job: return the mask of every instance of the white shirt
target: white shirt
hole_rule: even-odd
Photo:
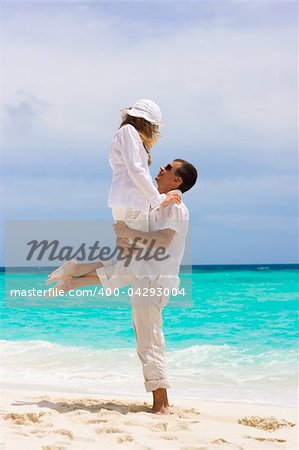
[[[166,249],[165,254],[169,257],[162,261],[152,259],[143,263],[142,265],[133,267],[138,272],[133,274],[139,278],[148,277],[162,287],[174,288],[179,289],[179,276],[180,266],[185,250],[185,243],[188,230],[189,216],[189,212],[185,204],[181,200],[180,204],[172,203],[166,207],[159,207],[150,211],[149,218],[149,232],[161,230],[170,229],[176,231],[170,244]],[[170,192],[182,195],[181,190],[174,190]]]
[[[121,127],[117,132],[112,143],[109,155],[109,162],[113,171],[113,178],[108,199],[108,207],[125,207],[140,211],[144,211],[148,209],[151,204],[154,208],[162,203],[167,196],[164,194],[160,194],[154,184],[149,171],[148,162],[148,156],[138,132],[132,125],[127,124]]]

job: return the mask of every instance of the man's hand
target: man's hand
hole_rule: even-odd
[[[129,248],[131,245],[129,240],[125,238],[118,238],[117,236],[116,241],[116,245],[123,248]]]
[[[122,238],[117,238],[116,241],[117,246],[121,248],[123,256],[131,255],[136,253],[140,248],[135,246],[135,247],[132,246],[132,242],[126,239]]]
[[[115,234],[116,234],[117,238],[121,238],[129,240],[131,238],[131,234],[132,230],[122,221],[117,221],[113,226]]]
[[[127,248],[131,251],[136,251],[132,247],[132,242],[134,242],[136,248],[144,248],[152,246],[156,248],[159,247],[168,247],[170,244],[176,231],[170,228],[151,232],[146,232],[133,229],[129,228],[123,221],[117,221],[113,226],[116,236],[117,240],[121,238],[120,244],[126,244],[129,240],[130,246],[129,244]]]
[[[161,205],[164,207],[165,207],[172,203],[180,204],[181,202],[181,198],[179,194],[171,192],[169,192],[169,194],[168,192],[164,201],[163,201]]]

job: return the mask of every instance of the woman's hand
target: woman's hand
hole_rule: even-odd
[[[181,202],[181,198],[179,194],[171,192],[168,192],[165,199],[162,203],[162,206],[165,207],[172,203],[180,204]]]

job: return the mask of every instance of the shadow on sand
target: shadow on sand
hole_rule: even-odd
[[[49,408],[55,410],[60,413],[65,413],[78,410],[82,410],[87,411],[91,413],[97,413],[103,410],[111,411],[115,411],[125,415],[129,413],[136,413],[145,412],[150,413],[152,412],[151,407],[147,403],[139,404],[126,402],[108,401],[99,401],[92,399],[83,399],[78,401],[73,402],[67,401],[59,401],[55,402],[46,400],[42,400],[37,402],[28,402],[18,401],[12,404],[13,406],[36,405],[42,408]]]

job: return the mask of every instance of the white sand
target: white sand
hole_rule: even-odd
[[[61,450],[65,449],[88,450],[97,449],[110,450],[123,448],[143,450],[177,450],[212,450],[216,449],[229,450],[281,449],[297,450],[297,421],[296,410],[292,408],[229,403],[213,403],[190,400],[176,400],[172,402],[172,414],[168,416],[157,416],[146,411],[151,405],[129,398],[99,397],[95,395],[88,395],[49,392],[45,393],[14,389],[8,389],[1,393],[1,416],[2,448],[6,450]],[[255,426],[248,426],[237,422],[247,416],[244,422]]]

